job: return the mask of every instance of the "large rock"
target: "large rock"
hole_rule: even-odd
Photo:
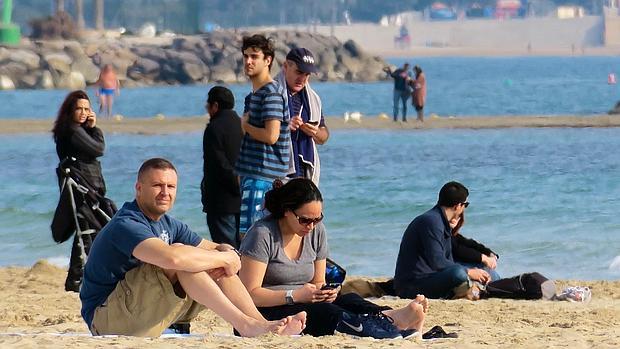
[[[4,75],[9,77],[14,81],[18,79],[21,76],[27,73],[28,71],[27,67],[21,63],[9,61],[9,62],[0,66],[0,75]]]
[[[17,84],[19,88],[21,88],[32,89],[36,87],[38,81],[41,74],[39,71],[37,71],[32,73],[23,75],[17,79]]]
[[[0,90],[11,90],[15,89],[15,85],[10,77],[4,75],[0,75]]]
[[[38,80],[36,86],[36,88],[41,89],[52,89],[55,87],[52,75],[50,71],[44,70]]]
[[[65,43],[65,47],[64,50],[73,60],[77,60],[86,56],[85,50],[84,49],[80,43],[76,41],[69,41]]]
[[[48,67],[52,70],[61,74],[66,74],[70,73],[71,69],[72,60],[67,54],[63,53],[47,53],[49,54],[44,54],[43,59],[46,63]]]
[[[99,76],[100,70],[96,65],[94,65],[90,59],[86,57],[82,57],[77,59],[71,66],[72,71],[76,71],[81,72],[85,79],[86,83],[90,84],[94,84],[98,80]]]
[[[71,72],[68,74],[62,75],[59,80],[56,87],[63,89],[75,90],[80,89],[84,89],[86,86],[86,82],[84,76],[79,72]]]
[[[223,82],[228,83],[233,82],[237,82],[237,75],[235,71],[230,67],[217,65],[211,68],[209,79],[210,82],[215,82],[219,83]]]
[[[22,64],[28,68],[29,70],[38,69],[40,64],[40,57],[35,53],[31,51],[25,50],[11,50],[8,55],[8,59],[15,62]]]
[[[158,76],[160,72],[160,67],[159,63],[153,60],[146,58],[138,58],[134,64],[128,69],[127,76],[135,80],[141,79],[145,77],[149,78],[150,80],[154,80]]]

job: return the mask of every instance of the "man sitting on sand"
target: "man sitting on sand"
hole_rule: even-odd
[[[440,189],[438,204],[428,211],[414,219],[407,228],[402,238],[395,271],[394,284],[396,295],[402,298],[414,298],[419,294],[423,294],[429,298],[452,298],[456,296],[464,296],[469,287],[469,281],[475,281],[485,284],[491,280],[490,275],[482,269],[476,268],[468,268],[456,263],[453,258],[451,243],[452,235],[452,229],[449,222],[456,217],[460,217],[469,204],[467,200],[469,193],[465,186],[457,182],[448,182]],[[475,294],[470,297],[475,298]]]
[[[82,302],[82,316],[94,335],[107,335],[112,334],[151,337],[157,337],[172,323],[187,323],[206,307],[210,309],[230,323],[243,336],[251,337],[270,332],[285,335],[299,334],[304,327],[306,314],[302,312],[276,321],[268,321],[258,312],[245,288],[236,275],[240,268],[239,253],[229,245],[215,243],[202,239],[185,224],[167,215],[175,201],[177,186],[177,171],[170,161],[159,158],[154,158],[144,162],[138,172],[135,201],[126,203],[99,234],[92,247],[85,268],[80,298]]]

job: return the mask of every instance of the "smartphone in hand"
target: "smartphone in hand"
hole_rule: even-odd
[[[318,126],[319,125],[319,121],[307,121],[309,122],[305,122],[307,123],[314,126]]]
[[[326,290],[335,289],[341,286],[341,284],[339,283],[327,283],[322,286],[321,290]]]

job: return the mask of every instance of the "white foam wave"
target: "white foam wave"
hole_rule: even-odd
[[[616,256],[609,266],[609,270],[616,271],[620,271],[620,255],[618,256]]]
[[[67,268],[69,265],[69,258],[66,256],[56,256],[45,259],[49,262],[49,263],[58,267],[63,268]]]

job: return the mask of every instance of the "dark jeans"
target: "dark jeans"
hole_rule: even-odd
[[[393,113],[394,121],[398,120],[399,107],[399,103],[401,103],[403,112],[402,113],[402,120],[405,121],[407,120],[407,101],[410,96],[410,92],[406,91],[394,90],[393,95]]]
[[[239,232],[240,216],[239,214],[227,214],[207,213],[206,219],[210,234],[213,242],[220,243],[226,243],[238,249],[240,245],[240,236]]]
[[[419,294],[425,295],[426,297],[435,299],[442,298],[449,299],[454,296],[453,289],[460,285],[468,280],[467,272],[466,268],[460,265],[456,265],[422,278],[415,279],[406,285],[399,285],[398,289],[396,289],[397,297],[414,299]]]
[[[491,278],[491,281],[495,281],[501,279],[501,277],[496,270],[488,268],[487,266],[482,263],[474,263],[456,262],[466,267],[467,268],[477,268],[482,269],[486,271],[490,274]]]
[[[333,335],[344,311],[354,314],[364,314],[375,313],[392,308],[385,306],[380,306],[368,301],[354,293],[344,294],[339,295],[333,303],[307,303],[269,307],[259,307],[258,309],[267,320],[277,320],[297,313],[301,311],[307,311],[306,329],[302,333],[314,336]]]

